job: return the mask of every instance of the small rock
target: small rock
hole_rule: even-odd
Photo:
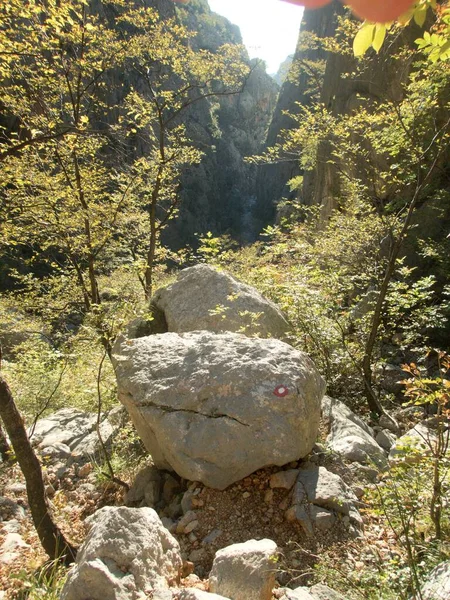
[[[25,542],[20,534],[16,532],[9,532],[5,537],[1,547],[0,552],[3,554],[13,553],[20,549],[31,547]]]
[[[2,527],[4,533],[19,533],[21,528],[21,526],[20,522],[16,519],[12,519],[10,520],[5,522]]]
[[[48,484],[45,488],[45,493],[47,497],[52,498],[55,494],[55,490],[52,484]]]
[[[197,513],[194,511],[188,511],[179,521],[176,528],[176,533],[186,533],[186,527],[192,522],[196,522],[198,525]]]
[[[77,476],[80,478],[84,478],[88,476],[92,471],[93,468],[91,463],[87,463],[77,468],[79,469],[77,471]]]
[[[190,552],[189,557],[189,561],[193,562],[195,564],[202,561],[205,555],[205,554],[204,550],[200,548],[201,549],[195,549]]]
[[[5,492],[6,494],[10,494],[21,495],[26,493],[26,485],[23,483],[15,482],[5,486]]]
[[[393,433],[386,429],[384,429],[377,433],[375,440],[383,449],[389,452],[391,448],[395,443],[397,438]]]
[[[56,478],[60,480],[64,478],[69,471],[68,465],[60,463],[57,463],[55,471]]]
[[[285,517],[288,522],[292,522],[297,521],[301,526],[307,536],[312,536],[314,532],[313,528],[313,524],[311,518],[309,514],[306,510],[304,506],[298,505],[294,505],[286,512]]]
[[[325,585],[321,584],[317,584],[313,586],[309,590],[314,600],[346,600],[346,598],[339,593]]]
[[[172,519],[176,519],[182,514],[182,510],[180,502],[179,502],[175,499],[169,506],[165,508],[165,513]]]
[[[387,429],[394,433],[398,433],[399,429],[399,426],[396,420],[391,416],[386,415],[382,415],[379,420],[379,423],[382,428]]]
[[[277,555],[277,545],[271,540],[266,539],[258,541],[250,540],[241,544],[235,544],[222,549],[216,553],[210,575],[210,590],[214,593],[236,600],[271,600],[272,592],[275,582],[275,565],[274,560]]]
[[[185,588],[180,592],[179,600],[230,600],[222,596],[212,593],[207,592],[199,589],[193,588]]]
[[[310,506],[310,513],[311,519],[319,531],[325,531],[331,528],[336,522],[336,518],[333,512],[314,506]]]
[[[175,533],[177,523],[168,517],[163,517],[162,516],[161,521],[164,527],[169,530],[170,533]]]
[[[65,460],[69,459],[71,455],[71,451],[69,446],[63,443],[55,442],[54,444],[47,446],[43,447],[40,451],[42,458],[50,462],[55,462],[59,460]]]
[[[185,578],[192,574],[194,571],[194,563],[190,561],[183,561],[182,569],[181,574],[182,577]]]
[[[212,543],[222,535],[222,530],[218,529],[213,529],[208,535],[203,538],[202,543],[202,544],[206,545]]]
[[[308,588],[304,587],[300,587],[293,590],[286,588],[284,588],[285,591],[283,595],[280,600],[315,600],[315,598],[309,593]]]
[[[252,495],[248,492],[244,492],[242,495],[243,498],[246,499],[250,497]]]
[[[193,500],[194,496],[192,490],[187,490],[183,495],[182,499],[181,500],[181,507],[184,515],[185,514],[193,509]]]
[[[187,534],[191,533],[197,527],[199,523],[198,520],[192,520],[194,521],[190,521],[184,528],[184,533]]]
[[[273,500],[274,493],[272,489],[268,489],[265,493],[264,498],[264,502],[268,504],[270,504],[274,501]]]
[[[300,469],[291,469],[286,471],[281,471],[273,474],[270,478],[270,488],[276,488],[291,489],[295,483]]]

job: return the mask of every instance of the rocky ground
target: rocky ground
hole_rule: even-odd
[[[388,560],[401,553],[392,531],[365,509],[364,488],[373,474],[367,466],[358,469],[317,445],[307,461],[297,461],[282,468],[274,467],[262,469],[221,491],[208,488],[200,483],[186,481],[167,473],[162,473],[163,484],[159,486],[160,494],[155,504],[164,523],[180,543],[184,566],[184,586],[208,589],[207,579],[216,551],[229,545],[253,539],[268,538],[276,542],[281,553],[277,563],[277,586],[293,586],[313,584],[313,566],[328,556],[331,564],[340,564],[342,569],[363,570],[380,560]],[[96,462],[75,462],[68,466],[59,459],[43,459],[48,494],[57,521],[64,532],[75,544],[80,545],[85,537],[84,520],[101,507],[109,505],[146,505],[145,492],[148,481],[133,487],[128,495],[118,486],[100,480]],[[30,517],[24,481],[18,466],[14,464],[1,467],[0,541],[1,553],[0,587],[5,600],[18,598],[27,586],[27,578],[46,561]],[[336,520],[329,529],[314,528],[313,535],[309,535],[298,520],[286,521],[286,512],[291,505],[293,490],[287,488],[295,470],[318,465],[341,476],[359,498],[357,505],[364,522],[364,536],[349,529],[350,521],[347,515],[336,513]],[[145,473],[145,461],[141,466],[141,473]],[[272,487],[278,483],[286,487]],[[153,469],[147,462],[147,471]]]

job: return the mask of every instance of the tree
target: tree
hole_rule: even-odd
[[[299,115],[292,115],[296,126],[284,132],[281,141],[268,151],[262,160],[269,161],[292,159],[296,156],[304,173],[314,172],[322,162],[333,166],[340,182],[340,197],[335,198],[336,210],[345,213],[348,203],[356,196],[361,210],[374,211],[379,216],[384,227],[384,249],[378,248],[376,259],[367,289],[357,291],[357,286],[341,307],[340,320],[345,347],[352,348],[350,355],[359,370],[370,410],[381,415],[384,410],[374,386],[373,369],[376,352],[382,342],[382,334],[389,319],[389,297],[393,292],[396,279],[400,277],[403,265],[401,261],[405,241],[411,233],[417,208],[445,194],[446,162],[450,140],[450,108],[448,90],[450,71],[442,64],[431,64],[419,50],[413,50],[407,46],[397,46],[398,60],[405,65],[414,65],[404,82],[401,99],[390,95],[389,85],[379,89],[369,98],[362,93],[357,95],[352,109],[346,114],[335,114],[333,106],[316,103],[308,107],[302,106]],[[370,56],[351,65],[344,76],[358,82],[371,81],[371,73],[378,57]],[[349,45],[355,34],[356,22],[343,19],[339,35],[345,34],[346,45],[340,48],[335,39],[324,42],[331,51],[349,53]],[[348,323],[348,315],[352,315],[352,298],[369,292],[372,297],[364,317]],[[392,30],[390,44],[397,38]],[[401,328],[401,320],[392,326]],[[326,228],[326,223],[322,220],[320,226]],[[355,349],[354,341],[358,342],[359,349]],[[303,182],[297,183],[302,190]],[[380,60],[386,57],[387,49]]]
[[[160,229],[176,214],[178,182],[183,168],[199,161],[201,154],[187,137],[181,116],[191,104],[212,95],[238,92],[247,70],[239,47],[223,47],[217,54],[192,51],[189,40],[194,36],[172,19],[162,22],[154,10],[120,0],[104,3],[70,0],[66,2],[6,0],[0,7],[0,84],[3,90],[0,111],[0,223],[0,252],[26,247],[29,258],[29,273],[16,275],[22,290],[35,287],[41,293],[48,287],[44,302],[53,307],[52,288],[64,295],[69,311],[78,300],[82,313],[92,319],[100,342],[109,356],[115,332],[101,307],[102,299],[99,277],[110,269],[109,262],[127,248],[144,260],[143,282],[147,297],[151,294],[153,268]],[[0,415],[26,479],[31,511],[43,546],[52,559],[62,555],[70,561],[75,552],[53,522],[45,495],[40,467],[6,381],[0,377]]]

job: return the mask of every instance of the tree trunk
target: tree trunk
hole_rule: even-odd
[[[6,462],[9,460],[9,455],[10,449],[9,444],[3,431],[2,426],[0,421],[0,456],[3,461]]]
[[[46,499],[41,467],[36,455],[32,448],[26,432],[23,420],[15,404],[9,386],[0,374],[0,416],[4,424],[19,464],[25,478],[28,500],[34,524],[43,548],[51,559],[61,560],[68,564],[74,561],[76,556],[76,550],[66,539],[54,522],[51,515],[51,511]]]

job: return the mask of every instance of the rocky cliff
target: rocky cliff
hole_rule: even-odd
[[[396,59],[392,56],[402,45],[413,46],[421,31],[414,23],[401,31],[394,42],[383,47],[379,55],[372,54],[370,61],[364,71],[358,71],[356,60],[351,54],[326,52],[316,44],[316,38],[333,37],[339,24],[339,17],[345,14],[345,9],[340,2],[335,1],[319,10],[305,10],[296,51],[288,77],[281,89],[274,115],[269,128],[266,143],[268,148],[281,139],[283,130],[293,127],[296,123],[285,113],[298,114],[300,105],[308,106],[314,101],[320,101],[335,116],[349,115],[363,104],[368,107],[386,99],[395,102],[402,100],[403,86],[411,71],[411,58]],[[369,187],[373,186],[373,195],[382,203],[389,201],[392,191],[387,187],[381,192],[377,187],[376,174],[377,164],[385,165],[382,158],[372,153],[371,166],[364,160],[355,160],[353,164],[330,162],[331,150],[327,140],[319,145],[316,169],[302,173],[297,159],[261,166],[258,172],[256,213],[262,226],[275,219],[277,207],[283,198],[291,200],[299,197],[303,204],[320,206],[323,219],[327,219],[333,209],[338,206],[341,198],[341,172],[354,180],[359,179]],[[288,181],[301,174],[303,178],[301,189],[289,190]],[[436,230],[435,210],[427,219],[428,223],[433,222]]]
[[[300,34],[289,75],[282,85],[266,140],[267,147],[274,145],[279,138],[281,132],[293,126],[294,122],[286,113],[298,114],[298,104],[307,105],[312,102],[315,85],[316,72],[311,71],[310,66],[312,62],[319,63],[327,59],[327,53],[320,49],[306,47],[307,36],[310,34],[325,37],[332,36],[336,28],[337,16],[342,10],[340,3],[334,2],[319,10],[306,10],[301,24]],[[287,185],[288,181],[300,173],[298,162],[294,160],[259,166],[257,180],[257,204],[255,211],[259,225],[263,226],[275,218],[276,206],[281,199],[295,197],[296,193],[292,194]]]
[[[183,180],[183,197],[179,219],[173,223],[165,238],[173,246],[182,246],[187,241],[192,242],[194,233],[211,231],[216,234],[228,232],[239,239],[244,240],[254,237],[255,228],[250,215],[253,202],[256,178],[256,167],[244,163],[243,157],[260,152],[276,102],[279,87],[266,72],[264,66],[256,61],[249,61],[247,56],[247,61],[252,71],[241,94],[215,98],[197,103],[190,111],[187,120],[188,132],[205,153],[202,163],[185,174]],[[239,29],[224,18],[212,12],[206,0],[193,0],[177,10],[182,22],[198,34],[194,41],[196,48],[213,51],[225,43],[241,44],[242,40]]]

